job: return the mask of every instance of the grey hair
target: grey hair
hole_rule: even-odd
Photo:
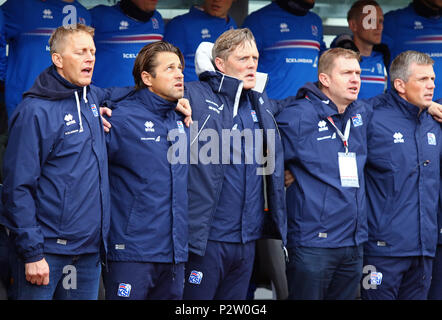
[[[411,74],[410,66],[414,63],[418,65],[434,65],[434,60],[428,55],[424,53],[412,50],[408,50],[403,52],[396,57],[392,62],[389,70],[390,80],[392,88],[394,88],[394,79],[400,79],[407,83]]]
[[[218,57],[224,60],[226,60],[230,53],[235,50],[238,46],[243,44],[247,42],[251,42],[255,43],[255,39],[250,29],[246,28],[242,28],[240,29],[231,29],[226,31],[217,38],[213,47],[212,52],[212,57],[214,58]]]

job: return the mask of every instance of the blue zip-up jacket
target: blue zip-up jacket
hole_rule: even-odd
[[[92,17],[92,25],[95,29],[96,61],[93,79],[93,83],[98,86],[104,88],[116,86],[133,86],[134,84],[132,73],[134,62],[139,51],[146,45],[163,39],[164,29],[164,24],[161,14],[156,10],[150,20],[146,22],[136,20],[126,15],[122,10],[119,3],[112,6],[100,5],[89,10]]]
[[[187,147],[180,151],[182,160],[176,164],[168,159],[172,144],[187,146],[187,128],[183,125],[182,116],[175,112],[176,103],[165,100],[147,89],[136,90],[131,97],[116,104],[111,120],[112,128],[106,138],[109,157],[109,174],[111,193],[111,226],[109,238],[109,250],[108,259],[115,261],[133,261],[142,262],[177,263],[187,261],[188,246],[187,197]],[[179,136],[168,142],[169,132]]]
[[[9,124],[9,140],[4,159],[4,185],[2,197],[5,208],[2,222],[15,236],[15,242],[18,252],[26,263],[41,260],[45,253],[74,255],[99,252],[102,244],[105,250],[110,218],[108,172],[107,154],[103,126],[98,110],[99,105],[103,98],[103,91],[95,87],[78,87],[70,83],[58,74],[55,67],[51,66],[41,73],[34,85],[25,95],[24,99],[14,112]]]
[[[218,37],[224,32],[237,27],[235,22],[232,17],[228,16],[227,20],[225,19],[210,15],[199,8],[192,6],[188,13],[176,17],[167,23],[164,40],[169,42],[180,48],[185,60],[184,79],[186,82],[197,81],[198,77],[195,70],[195,53],[199,44],[203,41],[215,42]]]
[[[442,188],[440,188],[439,197],[438,217],[438,245],[442,245]],[[436,101],[437,103],[442,104],[442,99],[440,99]],[[440,171],[441,179],[442,181],[442,170]]]
[[[295,182],[287,188],[288,241],[288,247],[300,246],[333,248],[358,245],[367,240],[367,228],[366,201],[364,181],[364,168],[367,156],[366,140],[367,128],[371,114],[371,108],[363,102],[355,101],[348,106],[343,114],[339,114],[337,108],[333,102],[320,91],[316,84],[308,83],[299,90],[296,100],[281,111],[277,118],[283,141],[286,165],[295,178]],[[346,152],[343,143],[335,129],[328,120],[329,115],[343,133],[349,118],[351,122],[349,138],[349,152],[356,153],[359,187],[342,187],[340,178],[338,160],[338,152]]]
[[[392,60],[399,54],[404,51],[413,50],[428,54],[435,61],[434,68],[436,75],[442,74],[442,53],[441,49],[442,37],[442,20],[441,16],[427,17],[421,16],[415,10],[412,2],[407,7],[390,11],[384,16],[384,26],[382,38],[389,48],[391,52],[391,58]],[[436,76],[435,82],[434,99],[442,99],[442,77]]]
[[[368,156],[366,168],[366,184],[368,204],[368,216],[369,238],[364,251],[366,255],[381,256],[427,256],[434,257],[437,241],[437,218],[440,178],[441,136],[440,124],[434,120],[426,111],[419,113],[419,108],[404,100],[395,91],[391,90],[370,100],[373,107],[373,116],[368,132]]]
[[[5,34],[4,29],[5,31],[4,20],[4,16],[2,8],[0,6],[0,81],[5,81],[7,61],[6,52],[6,43]]]
[[[217,207],[224,179],[224,166],[221,159],[216,159],[209,163],[202,163],[198,156],[202,151],[207,152],[207,135],[217,135],[221,141],[222,130],[231,130],[233,126],[233,114],[237,107],[237,97],[242,90],[242,81],[213,70],[200,73],[200,81],[186,83],[185,90],[185,95],[189,100],[192,107],[192,117],[198,128],[191,128],[190,138],[191,142],[190,150],[189,185],[188,189],[189,203],[189,251],[204,256],[206,248],[213,216]],[[274,154],[274,169],[263,176],[265,183],[265,195],[267,202],[267,211],[257,212],[257,219],[260,219],[258,215],[264,215],[262,237],[281,239],[285,246],[287,225],[285,203],[283,154],[281,138],[273,114],[273,102],[269,100],[263,89],[258,91],[248,89],[247,94],[259,120],[260,126],[263,131],[264,150],[272,150],[267,153]],[[222,154],[222,148],[220,143],[217,151],[220,158]],[[251,236],[252,229],[242,233],[247,237]],[[272,166],[267,163],[267,166],[270,170]],[[248,224],[244,223],[243,227],[247,228]],[[252,221],[251,226],[256,224]]]
[[[48,41],[53,31],[58,27],[64,24],[79,23],[89,25],[91,21],[89,12],[76,0],[70,3],[59,0],[8,0],[1,7],[3,11],[5,20],[5,32],[6,40],[9,45],[5,85],[5,100],[9,119],[14,110],[22,99],[22,94],[31,88],[35,80],[43,70],[52,64]],[[75,16],[77,21],[71,19]]]
[[[268,5],[250,14],[243,23],[243,27],[247,27],[253,32],[260,55],[258,71],[269,74],[269,81],[266,91],[271,99],[281,99],[295,95],[305,82],[317,80],[317,69],[319,56],[326,48],[323,38],[322,20],[317,14],[311,11],[303,16],[299,16],[282,9],[275,1]]]

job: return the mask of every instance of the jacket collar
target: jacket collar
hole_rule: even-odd
[[[175,109],[176,105],[176,102],[169,101],[165,99],[150,91],[150,90],[146,88],[135,91],[135,95],[136,99],[140,102],[150,111],[154,113],[158,114],[162,117],[167,117],[167,114]]]
[[[413,104],[412,104],[401,97],[399,95],[394,89],[390,89],[387,93],[388,94],[392,97],[393,101],[395,101],[395,105],[398,106],[401,111],[406,115],[412,118],[416,118],[419,117],[421,109],[417,106]]]
[[[302,87],[298,90],[296,97],[297,99],[304,98],[312,102],[316,108],[321,118],[326,118],[330,116],[339,115],[338,109],[334,102],[321,91],[318,86],[318,82],[312,83],[314,82],[308,82]],[[346,109],[344,113],[345,114],[352,109],[355,102],[352,102]]]
[[[215,68],[212,56],[213,43],[207,42],[202,42],[198,47],[195,56],[195,68],[200,80],[208,83],[211,87],[213,91],[227,96],[235,101],[233,111],[233,116],[236,116],[240,97],[243,90],[243,82],[237,78],[224,74],[217,70]],[[264,92],[268,79],[267,73],[256,72],[256,83],[254,88],[250,89],[251,90],[262,94]]]

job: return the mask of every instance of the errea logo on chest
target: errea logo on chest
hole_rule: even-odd
[[[405,142],[403,136],[404,135],[399,132],[395,132],[393,135],[394,141],[392,141],[396,144],[399,143],[403,143]]]
[[[76,122],[73,118],[72,114],[66,114],[64,118],[64,119],[66,126],[69,126],[75,124]]]
[[[53,19],[52,11],[49,9],[44,9],[43,12],[43,19]]]
[[[154,127],[154,123],[151,121],[147,121],[144,123],[145,129],[145,131],[148,132],[155,132],[155,129],[152,127]]]
[[[119,26],[119,30],[127,30],[129,26],[129,22],[124,20],[122,21],[121,21]]]
[[[318,122],[318,131],[320,132],[329,130],[328,129],[326,121],[322,120]]]

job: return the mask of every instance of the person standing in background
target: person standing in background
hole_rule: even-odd
[[[132,74],[134,62],[138,53],[145,45],[153,42],[162,40],[164,32],[164,23],[161,15],[156,9],[158,0],[122,0],[113,6],[99,5],[89,10],[92,17],[92,24],[96,31],[95,39],[97,50],[97,60],[93,80],[93,84],[103,88],[114,87],[125,87],[134,85]]]
[[[294,96],[300,87],[307,81],[313,81],[317,80],[318,60],[320,55],[326,48],[323,38],[323,30],[321,17],[311,11],[315,4],[315,0],[276,0],[270,4],[252,13],[245,19],[243,26],[248,28],[253,32],[260,55],[259,71],[269,74],[269,82],[266,90],[270,99],[283,99],[289,96]]]
[[[347,17],[348,24],[353,35],[344,34],[336,37],[332,42],[331,47],[340,47],[350,49],[360,53],[361,57],[360,65],[361,67],[361,88],[358,97],[360,99],[365,99],[373,97],[384,92],[387,87],[388,77],[386,67],[389,63],[390,57],[389,49],[386,45],[381,43],[381,39],[383,27],[383,13],[381,8],[377,2],[373,0],[359,0],[354,3],[348,12]]]
[[[39,74],[46,68],[51,65],[48,41],[53,31],[58,27],[64,25],[74,25],[78,22],[90,26],[91,20],[89,12],[76,0],[49,0],[45,1],[37,0],[8,0],[1,7],[3,11],[5,20],[5,34],[6,40],[9,45],[9,52],[7,60],[6,76],[5,81],[5,97],[8,119],[22,99],[22,94],[30,88]]]
[[[442,98],[442,76],[438,75],[442,73],[442,0],[413,0],[407,7],[389,12],[385,14],[383,35],[382,38],[384,43],[389,47],[391,54],[391,60],[404,51],[413,50],[428,54],[434,61],[434,70],[436,74],[434,97],[435,100]]]
[[[184,56],[185,60],[184,78],[186,82],[199,80],[195,71],[195,53],[200,43],[204,41],[213,42],[224,32],[237,27],[235,22],[232,17],[228,15],[229,10],[234,0],[205,0],[201,6],[192,6],[188,13],[176,17],[169,21],[166,27],[164,39],[169,42],[180,48]]]

